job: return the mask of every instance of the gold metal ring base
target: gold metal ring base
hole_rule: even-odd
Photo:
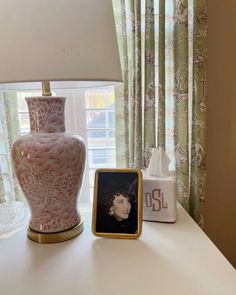
[[[52,233],[45,233],[39,232],[32,230],[28,225],[27,230],[27,235],[29,239],[35,242],[47,244],[52,243],[57,243],[66,241],[71,239],[81,234],[84,228],[84,220],[82,219],[80,223],[72,228],[64,231]]]

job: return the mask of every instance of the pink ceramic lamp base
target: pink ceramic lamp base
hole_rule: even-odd
[[[64,108],[65,98],[57,97],[34,97],[36,98],[26,98],[29,109],[31,130],[30,134],[19,138],[13,145],[12,154],[13,162],[17,178],[28,201],[31,212],[31,219],[29,225],[30,231],[38,233],[42,235],[69,231],[81,224],[81,217],[76,208],[77,202],[77,196],[81,187],[85,162],[85,146],[83,140],[79,137],[65,133],[64,116]],[[81,230],[81,225],[76,234]]]

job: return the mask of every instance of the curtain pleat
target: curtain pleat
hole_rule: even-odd
[[[116,26],[118,39],[118,43],[121,61],[121,64],[123,76],[123,85],[115,87],[115,93],[116,101],[115,99],[116,121],[116,136],[118,139],[116,147],[116,159],[117,167],[129,167],[129,148],[127,148],[129,145],[129,106],[130,78],[130,72],[128,60],[128,45],[127,20],[126,9],[125,5],[124,0],[113,0],[114,11],[115,15]]]
[[[207,100],[206,77],[207,49],[207,13],[206,0],[200,0],[196,1],[193,1],[193,40],[194,38],[193,47],[193,93],[192,116],[192,128],[191,157],[191,174],[190,197],[190,213],[202,228],[204,225],[204,207],[206,180],[206,118]]]
[[[158,125],[157,134],[158,142],[158,146],[163,147],[163,149],[165,149],[166,141],[166,135],[165,137],[166,130],[166,126],[165,122],[166,118],[166,110],[165,105],[166,101],[165,80],[165,0],[159,0],[159,24],[158,53]]]
[[[134,70],[134,95],[133,99],[134,111],[133,117],[130,119],[135,122],[133,126],[134,128],[133,132],[134,134],[134,147],[133,145],[134,153],[132,156],[131,163],[131,167],[137,167],[142,168],[142,143],[143,145],[142,136],[142,90],[142,84],[141,53],[142,55],[141,48],[141,2],[138,0],[134,0],[134,39],[134,46],[135,50],[134,51],[135,55]]]
[[[144,126],[148,126],[148,128],[144,128],[144,161],[143,166],[147,167],[149,163],[151,148],[155,147],[156,143],[155,128],[156,130],[155,121],[155,51],[154,18],[154,0],[147,0],[145,7],[145,41],[144,45],[145,45],[144,74],[145,79],[144,88]]]
[[[174,29],[174,65],[175,83],[174,87],[175,105],[175,124],[174,128],[175,142],[176,164],[177,190],[177,198],[188,211],[189,207],[189,160],[189,132],[188,123],[189,125],[188,116],[188,51],[188,0],[175,0]]]
[[[124,39],[119,41],[119,46],[122,63],[124,85],[124,89],[117,87],[115,91],[116,95],[116,122],[120,122],[116,126],[116,137],[119,138],[117,142],[117,158],[116,156],[117,167],[142,167],[143,160],[142,157],[142,147],[143,143],[142,138],[142,92],[141,45],[141,2],[137,0],[125,0],[117,1],[113,0],[113,4],[115,7],[116,23],[118,38]]]

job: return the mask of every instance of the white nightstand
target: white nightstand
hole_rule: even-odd
[[[38,244],[27,239],[25,227],[7,239],[0,239],[0,295],[41,295],[45,294],[56,295],[118,295],[129,294],[144,295],[148,294],[173,295],[236,295],[236,272],[226,259],[183,209],[179,205],[177,222],[173,224],[143,222],[143,234],[139,240],[125,240],[98,238],[93,236],[90,229],[91,217],[90,210],[85,208],[84,212],[86,220],[85,231],[78,237],[72,240],[57,244]]]

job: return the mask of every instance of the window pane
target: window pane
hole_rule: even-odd
[[[115,148],[115,140],[114,131],[106,130],[95,130],[93,131],[87,131],[87,134],[89,134],[87,138],[88,144],[88,148],[96,149],[105,148]]]
[[[104,108],[106,107],[106,103],[105,98],[101,93],[96,92],[86,91],[86,108],[90,109],[99,108]]]
[[[104,150],[93,150],[92,153],[92,158],[93,156],[92,160],[94,164],[103,164],[107,162],[106,151]]]
[[[87,123],[87,128],[106,128],[106,118],[105,111],[87,111],[86,115]]]
[[[92,188],[94,187],[90,188],[90,201],[92,204],[93,200],[94,188]]]
[[[115,128],[115,112],[110,112],[108,113],[109,119],[109,127]]]
[[[20,130],[22,134],[28,133],[30,129],[29,116],[29,114],[27,113],[20,113],[18,114],[20,126]]]
[[[19,93],[17,93],[17,99],[18,111],[27,111],[28,107],[27,109],[27,104],[25,100],[25,97],[23,95],[19,95]]]
[[[87,138],[90,139],[97,139],[106,137],[106,131],[104,130],[89,130],[87,133]]]
[[[113,149],[99,149],[95,150],[89,150],[88,153],[88,158],[89,168],[98,168],[111,167],[115,167],[115,150]]]
[[[99,128],[97,129],[106,128],[115,128],[115,112],[113,111],[109,111],[105,110],[101,111],[95,111],[87,110],[86,116],[87,118],[87,127],[88,129],[93,128]]]
[[[27,97],[36,96],[40,96],[42,95],[41,92],[37,91],[31,92],[24,92],[20,91],[18,92],[17,93],[17,99],[18,111],[21,112],[28,112],[28,109],[27,104],[25,98]]]
[[[86,90],[85,95],[85,104],[87,109],[99,109],[110,108],[113,104],[114,106],[114,88],[112,87],[107,87],[109,88],[100,89],[96,89]]]
[[[92,187],[94,186],[94,179],[95,169],[89,169],[89,186]]]
[[[113,138],[115,141],[115,131],[109,131],[109,138]]]

